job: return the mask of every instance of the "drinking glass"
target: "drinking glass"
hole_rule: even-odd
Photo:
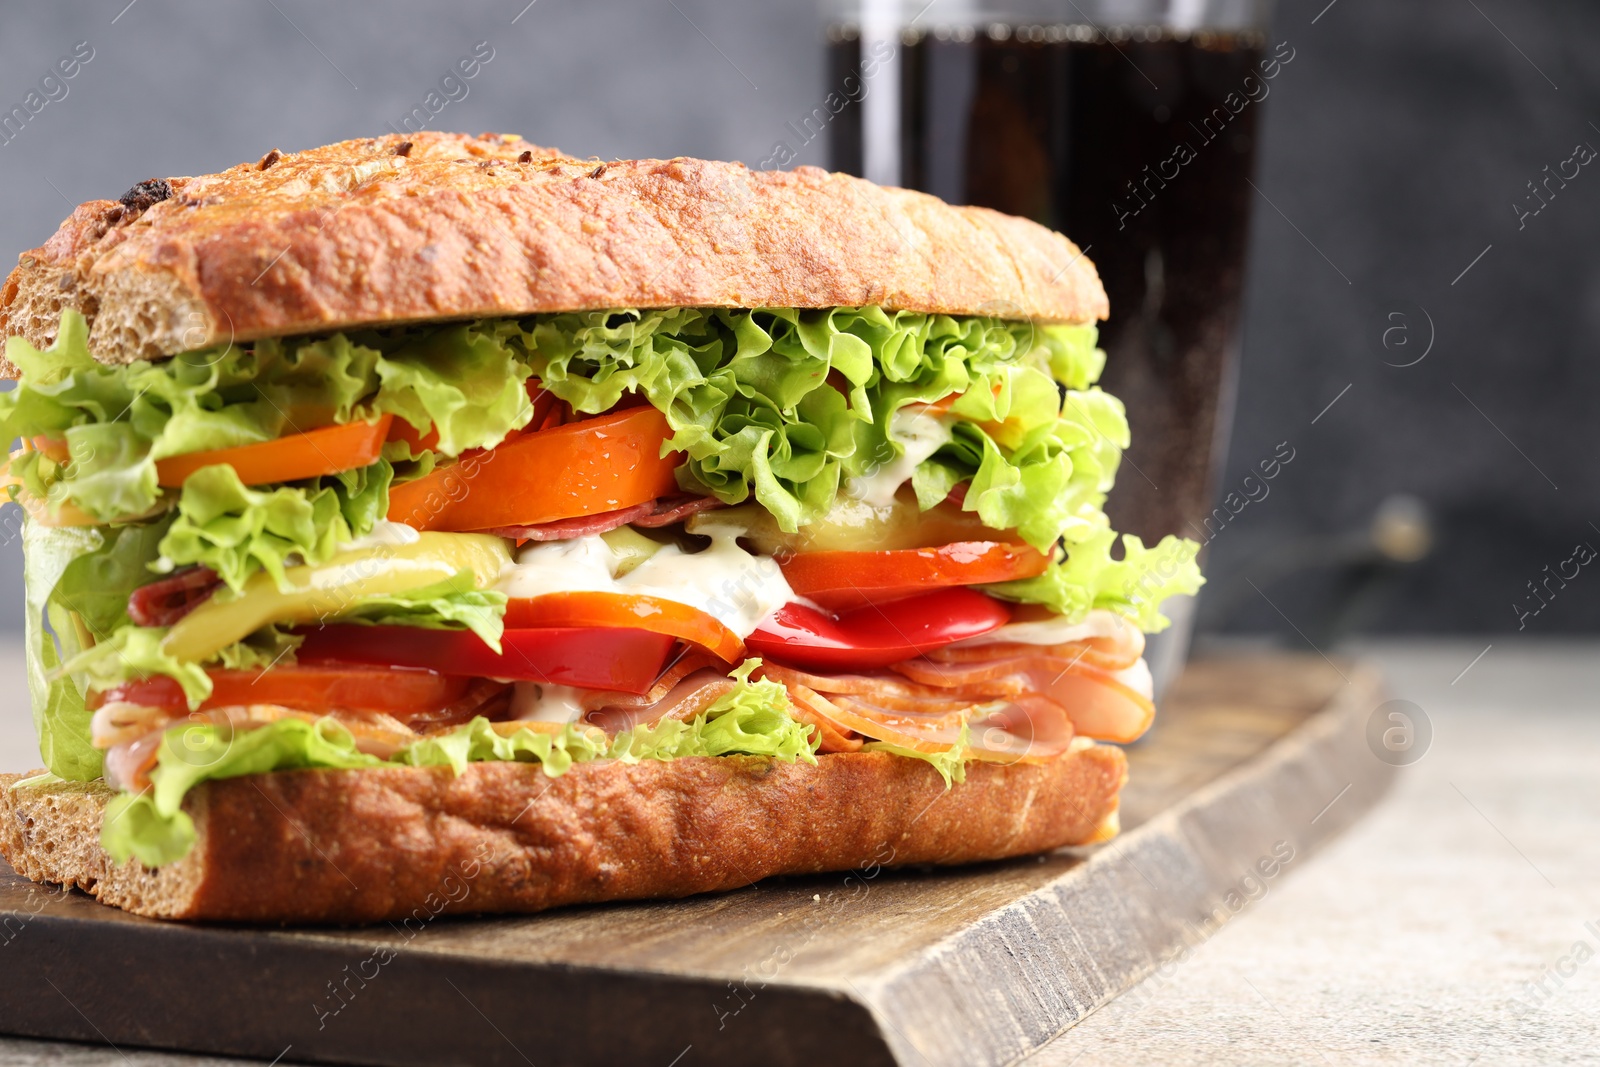
[[[928,191],[952,203],[982,205],[1033,219],[1070,236],[1095,263],[1110,298],[1110,317],[1099,333],[1108,358],[1102,386],[1127,405],[1133,437],[1106,508],[1114,527],[1152,542],[1169,533],[1206,541],[1217,531],[1211,504],[1229,432],[1252,188],[1250,182],[1263,103],[1294,51],[1266,42],[1270,0],[865,0],[841,0],[826,7],[830,85],[845,103],[827,122],[833,166],[883,183]],[[1173,598],[1165,609],[1175,624],[1150,642],[1148,653],[1159,691],[1181,670],[1193,622],[1193,598]]]

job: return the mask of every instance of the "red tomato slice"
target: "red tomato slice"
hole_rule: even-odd
[[[671,636],[639,629],[568,627],[506,630],[502,637],[502,652],[497,654],[472,632],[400,626],[365,626],[357,624],[334,624],[306,632],[306,640],[296,654],[300,663],[354,663],[427,668],[447,675],[529,681],[640,694],[647,692],[661,673],[677,641]]]
[[[156,461],[158,483],[165,487],[179,487],[193,473],[206,466],[221,464],[232,466],[244,484],[255,485],[298,480],[336,473],[370,465],[380,457],[383,445],[389,434],[393,416],[385,413],[374,423],[359,421],[289,435],[270,441],[235,447],[184,454]]]
[[[633,628],[671,636],[703,647],[725,662],[734,663],[743,655],[744,643],[736,634],[712,615],[682,603],[653,596],[599,591],[593,592],[564,592],[508,601],[504,624],[512,628],[578,627]]]
[[[462,698],[471,682],[470,678],[448,676],[429,670],[383,668],[343,665],[295,665],[262,670],[208,670],[214,690],[200,709],[257,704],[273,704],[305,711],[323,712],[335,709],[376,712],[411,717],[439,710]],[[181,712],[189,709],[179,682],[167,676],[157,675],[123,684],[101,693],[98,704],[122,701]]]
[[[938,588],[989,583],[1036,576],[1048,569],[1049,557],[1027,545],[990,541],[969,541],[928,548],[876,551],[828,551],[793,554],[780,565],[793,591],[832,610],[846,610],[904,599]]]
[[[460,462],[391,489],[388,518],[424,530],[467,531],[536,524],[617,510],[678,492],[674,471],[684,458],[678,454],[660,455],[661,445],[672,434],[664,416],[653,407],[637,407],[508,439],[495,449],[466,453]]]
[[[955,642],[993,631],[1011,619],[1011,609],[1002,602],[975,591],[957,588],[939,591],[879,606],[864,607],[832,618],[806,606],[792,603],[778,610],[745,640],[751,651],[786,664],[821,670],[862,670],[887,666]]]

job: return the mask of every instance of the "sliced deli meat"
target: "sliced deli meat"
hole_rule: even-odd
[[[142,626],[170,626],[210,597],[222,583],[216,571],[207,566],[192,566],[178,571],[168,577],[140,587],[130,595],[127,610],[131,621]]]
[[[829,677],[766,663],[763,676],[782,682],[808,712],[829,721],[842,737],[846,731],[923,753],[945,752],[964,742],[967,756],[1007,762],[1047,760],[1066,752],[1074,737],[1073,724],[1059,705],[1021,691],[979,702],[887,673]]]
[[[1062,709],[1079,733],[1100,740],[1125,743],[1135,740],[1148,729],[1155,713],[1149,687],[1149,674],[1140,659],[1111,670],[1090,665],[1092,655],[1102,664],[1121,662],[1119,657],[1087,642],[1056,646],[989,645],[976,648],[937,650],[926,657],[895,664],[891,669],[907,679],[958,699],[975,701],[1005,699],[1016,693],[1029,693],[1029,700],[1046,701]],[[959,662],[939,661],[954,656]]]

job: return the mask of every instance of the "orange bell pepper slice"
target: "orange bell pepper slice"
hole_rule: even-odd
[[[640,629],[671,636],[702,647],[725,662],[736,663],[743,655],[744,643],[737,634],[712,615],[688,605],[651,595],[603,591],[551,593],[532,598],[512,599],[507,603],[505,621],[506,628],[521,629],[547,627],[596,627]]]
[[[664,416],[653,407],[637,407],[510,438],[496,448],[468,453],[457,463],[391,488],[388,518],[422,530],[467,531],[533,525],[622,509],[679,491],[674,472],[683,461],[682,454],[661,455],[661,445],[672,434]]]
[[[284,436],[275,440],[234,447],[189,453],[156,461],[158,484],[164,487],[179,487],[200,468],[218,464],[231,466],[246,486],[302,480],[367,466],[379,460],[394,417],[385,413],[375,422],[357,421]]]

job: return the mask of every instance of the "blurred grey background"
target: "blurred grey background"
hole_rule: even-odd
[[[1531,616],[1528,583],[1544,581],[1585,541],[1600,547],[1600,358],[1600,171],[1583,170],[1536,216],[1520,221],[1511,206],[1582,141],[1600,147],[1600,6],[1589,0],[1514,3],[1509,0],[1317,0],[1279,4],[1273,36],[1292,42],[1298,58],[1266,103],[1237,411],[1224,489],[1287,440],[1297,452],[1267,499],[1252,505],[1213,542],[1201,628],[1333,639],[1351,631],[1579,632],[1600,629],[1600,578],[1580,571]],[[389,131],[480,41],[493,56],[432,122],[435,129],[514,131],[582,157],[698,156],[762,162],[782,140],[798,151],[794,163],[828,163],[824,137],[803,145],[790,129],[825,96],[824,20],[815,4],[692,0],[321,3],[118,0],[0,5],[0,113],[22,104],[62,55],[93,54],[0,149],[0,250],[6,259],[45,240],[76,202],[118,195],[144,177],[210,172],[263,154]],[[1409,494],[1433,516],[1434,551],[1411,565],[1360,557],[1376,508],[1395,494]],[[20,606],[20,551],[11,535],[0,549],[0,598]],[[4,610],[0,626],[20,627],[20,610]]]

